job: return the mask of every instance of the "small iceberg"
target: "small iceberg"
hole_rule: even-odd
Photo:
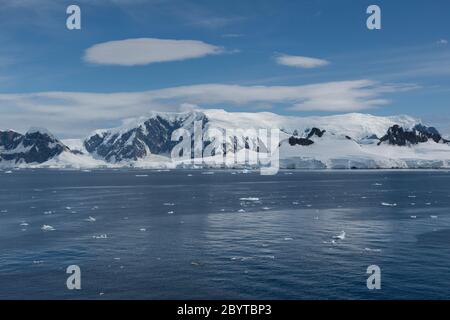
[[[238,200],[243,201],[257,201],[261,200],[257,197],[247,197],[245,198],[241,198]]]
[[[94,217],[90,216],[86,219],[84,220],[90,222],[95,222],[96,220]]]
[[[333,239],[338,240],[344,240],[346,236],[346,235],[345,231],[342,231],[339,235],[335,236],[333,236]]]
[[[239,213],[243,213],[247,212],[243,209],[238,210]]]
[[[436,219],[439,217],[436,215],[431,215],[430,218],[432,219]]]
[[[384,206],[391,207],[395,207],[398,205],[395,203],[390,203],[382,202],[381,205]]]
[[[53,226],[49,225],[43,225],[41,228],[41,230],[46,231],[54,231],[55,229]]]
[[[381,249],[377,249],[365,248],[365,251],[372,252],[381,252],[382,250]]]
[[[93,238],[96,239],[106,239],[109,237],[105,234],[100,234],[102,235],[94,235]]]

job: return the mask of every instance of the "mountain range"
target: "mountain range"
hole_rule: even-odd
[[[443,137],[436,128],[427,126],[419,120],[409,116],[382,117],[356,113],[319,117],[303,117],[283,116],[268,112],[254,113],[233,113],[215,109],[209,109],[177,113],[152,112],[142,117],[125,120],[120,127],[96,130],[84,139],[59,140],[46,129],[34,128],[23,134],[10,130],[0,130],[0,168],[87,168],[128,167],[151,168],[202,167],[238,168],[257,167],[267,164],[262,160],[252,163],[245,162],[246,155],[252,155],[259,159],[263,154],[278,155],[280,168],[297,169],[372,169],[395,168],[450,168],[450,142]],[[171,136],[179,129],[189,134],[191,141],[183,141],[192,147],[191,154],[178,154],[183,160],[173,161],[170,154],[182,140],[172,141]],[[264,130],[279,130],[279,140],[273,149],[260,133]],[[199,160],[197,149],[209,150],[208,157]],[[200,134],[200,146],[195,146],[194,142]],[[228,133],[220,138],[220,133]]]

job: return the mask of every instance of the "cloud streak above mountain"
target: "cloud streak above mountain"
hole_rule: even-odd
[[[178,111],[188,104],[199,105],[204,108],[224,107],[244,110],[258,104],[279,105],[287,109],[302,111],[312,110],[317,111],[333,111],[338,112],[359,111],[383,105],[389,102],[383,94],[415,89],[415,85],[388,85],[366,80],[344,81],[295,86],[249,86],[218,84],[208,84],[184,86],[138,92],[98,93],[74,92],[43,92],[20,94],[0,94],[0,105],[7,106],[0,110],[0,128],[10,128],[22,131],[26,130],[30,126],[44,126],[56,133],[66,136],[83,136],[95,128],[117,125],[122,119],[144,115],[151,110],[164,111]]]
[[[201,41],[191,40],[178,40],[147,38],[139,38],[135,39],[130,39],[106,42],[97,44],[89,48],[85,51],[84,60],[89,63],[95,64],[128,66],[145,65],[153,63],[184,60],[203,57],[209,55],[215,55],[224,53],[224,49]]]
[[[329,64],[330,62],[326,60],[316,58],[301,56],[296,56],[281,54],[275,58],[277,63],[281,65],[298,68],[302,68],[309,69],[325,66]]]

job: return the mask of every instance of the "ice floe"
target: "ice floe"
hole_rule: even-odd
[[[253,201],[257,201],[261,200],[257,197],[246,197],[238,199],[241,201],[247,201],[249,202]]]
[[[108,238],[107,234],[102,234],[100,235],[94,235],[93,238],[96,239],[106,239]]]
[[[333,236],[333,239],[338,240],[344,240],[346,236],[346,232],[344,231],[342,231],[339,235]]]
[[[383,206],[392,207],[396,207],[397,205],[397,203],[392,203],[382,202],[381,205]]]
[[[54,231],[55,229],[54,227],[50,225],[46,225],[44,224],[41,228],[41,230],[46,231]]]

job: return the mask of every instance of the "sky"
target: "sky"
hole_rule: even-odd
[[[32,126],[44,126],[62,138],[86,136],[93,129],[117,126],[123,119],[144,115],[150,111],[182,111],[197,108],[222,108],[228,111],[260,112],[265,111],[292,116],[326,115],[356,112],[384,115],[408,114],[422,119],[427,124],[434,125],[445,134],[450,134],[450,3],[446,0],[400,0],[394,1],[334,0],[105,0],[0,0],[0,130],[9,128],[23,132]],[[81,8],[81,30],[71,30],[66,27],[67,7],[74,4]],[[369,30],[366,25],[368,6],[374,4],[381,8],[381,30]]]

